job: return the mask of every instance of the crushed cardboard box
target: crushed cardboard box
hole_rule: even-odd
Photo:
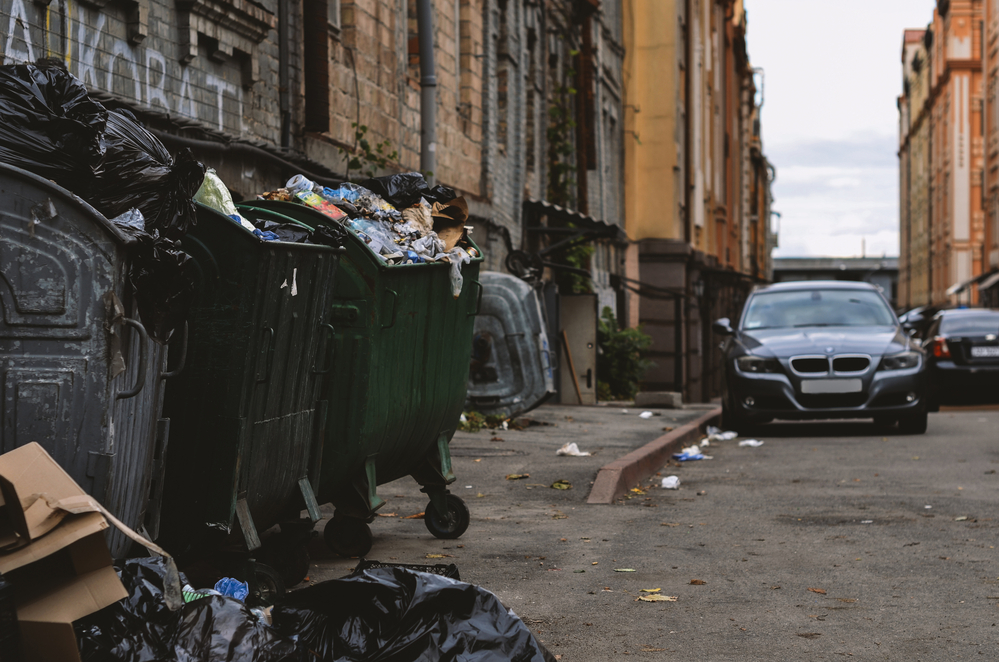
[[[79,661],[73,622],[126,597],[127,593],[113,567],[103,532],[110,526],[97,505],[48,454],[38,443],[32,443],[0,456],[0,571],[14,587],[24,662]]]

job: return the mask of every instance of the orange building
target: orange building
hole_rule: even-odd
[[[983,61],[983,74],[986,85],[984,120],[985,124],[985,156],[986,216],[984,226],[983,260],[986,267],[985,276],[978,285],[981,304],[999,307],[999,4],[994,0],[989,0],[984,7],[984,22],[985,45]]]
[[[900,123],[900,190],[902,199],[900,225],[900,305],[904,307],[951,301],[977,303],[979,283],[987,269],[983,247],[985,242],[983,183],[985,159],[982,125],[982,94],[983,0],[940,0],[919,45],[915,31],[907,31],[903,41],[903,96],[899,97]],[[912,175],[925,167],[926,181]],[[925,294],[919,284],[925,278]],[[918,203],[925,194],[925,204]]]

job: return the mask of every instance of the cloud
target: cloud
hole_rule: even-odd
[[[794,141],[768,148],[768,157],[776,165],[777,178],[773,185],[774,209],[781,212],[779,247],[774,253],[774,257],[807,256],[836,256],[898,254],[898,162],[893,150],[893,137],[865,133],[841,140]]]

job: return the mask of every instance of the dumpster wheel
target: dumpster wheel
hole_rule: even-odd
[[[247,605],[261,607],[276,604],[277,600],[285,594],[285,583],[280,574],[270,566],[259,562],[249,561],[246,567],[246,573],[249,586],[249,594],[247,600]]]
[[[335,517],[326,523],[323,535],[325,543],[333,552],[342,557],[361,557],[368,553],[372,547],[373,539],[370,527],[361,519],[350,517],[343,517],[339,518]]]
[[[441,517],[432,501],[426,506],[424,521],[427,528],[432,535],[440,539],[455,539],[460,537],[468,528],[470,521],[470,513],[468,508],[461,498],[452,494],[446,494],[447,518]]]

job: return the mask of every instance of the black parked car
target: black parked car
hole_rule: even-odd
[[[939,312],[923,335],[922,344],[927,353],[929,382],[929,402],[931,411],[937,410],[941,402],[958,404],[970,400],[999,401],[999,309],[948,309]]]
[[[713,329],[728,337],[722,346],[725,357],[722,398],[724,427],[737,430],[776,419],[873,418],[877,424],[889,425],[897,422],[902,433],[923,434],[927,427],[926,363],[923,349],[904,332],[890,306],[878,289],[867,283],[840,281],[805,281],[774,284],[756,289],[750,296],[735,329],[728,319],[717,320]]]

